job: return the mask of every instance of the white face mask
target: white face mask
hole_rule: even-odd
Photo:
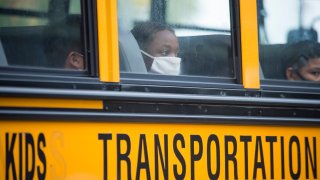
[[[149,57],[153,59],[153,62],[151,68],[149,72],[158,74],[173,75],[179,75],[180,73],[180,68],[181,58],[177,57],[154,57],[142,50],[141,51],[142,53]]]

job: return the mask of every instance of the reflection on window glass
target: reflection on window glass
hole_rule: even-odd
[[[136,0],[118,0],[118,12],[120,55],[121,70],[126,72],[174,75],[216,76],[221,77],[234,77],[232,52],[231,43],[229,1],[225,0],[205,0],[165,1]]]
[[[0,66],[14,66],[37,67],[50,68],[71,69],[84,70],[86,66],[83,55],[83,50],[81,38],[81,14],[69,14],[73,12],[81,12],[80,4],[80,0],[72,0],[70,5],[61,3],[61,1],[49,0],[13,0],[8,1],[1,1],[0,6],[4,10],[0,12],[0,16],[4,21],[0,21]],[[52,10],[50,16],[48,14],[48,9]],[[70,6],[70,13],[66,7],[66,6]]]
[[[258,6],[259,10],[259,32],[260,54],[260,62],[265,79],[280,79],[294,81],[320,81],[320,47],[319,42],[320,38],[318,34],[320,33],[320,1],[314,0],[284,0],[280,1],[274,0],[259,0]]]
[[[17,0],[1,0],[0,4],[1,8],[12,8],[21,10],[25,10],[41,12],[47,12],[48,10],[48,4],[49,4],[48,0],[38,1],[40,0],[23,0],[25,1]]]
[[[197,36],[201,30],[201,34],[210,34],[218,32],[222,32],[228,34],[229,34],[230,30],[230,18],[229,5],[229,1],[213,0],[200,0],[196,1],[192,0],[185,0],[182,5],[181,3],[177,3],[174,1],[167,1],[168,5],[168,13],[167,15],[168,23],[182,26],[186,26],[189,28],[181,28],[178,30],[178,34],[184,35],[184,34],[188,35],[192,35],[194,32]],[[216,30],[216,32],[213,31]]]
[[[78,0],[70,0],[70,4],[69,11],[70,14],[81,14],[81,2]]]
[[[5,14],[6,13],[0,13],[0,20],[1,24],[0,27],[9,26],[28,26],[43,25],[47,23],[47,19],[45,19],[45,17],[44,13],[48,11],[48,1],[46,0],[42,1],[32,0],[27,0],[23,1],[19,0],[1,0],[0,3],[0,7],[5,9],[2,10],[6,12],[11,14],[10,16]],[[27,16],[31,13],[37,14],[37,17]],[[16,13],[13,12],[17,9]]]

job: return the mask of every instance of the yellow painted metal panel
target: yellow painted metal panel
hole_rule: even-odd
[[[256,0],[240,0],[240,20],[241,42],[242,64],[242,77],[244,88],[256,89],[260,88],[259,65],[258,42],[258,33]]]
[[[118,34],[117,11],[117,0],[97,0],[98,30],[98,34],[99,56],[99,70],[100,80],[104,82],[120,82],[119,65],[119,61],[118,38]]]
[[[0,97],[0,107],[20,107],[41,108],[65,108],[86,109],[103,109],[103,104],[102,100],[92,100],[72,99],[60,99],[40,98],[22,98],[4,97]]]
[[[80,122],[57,122],[39,121],[35,122],[17,121],[0,121],[0,173],[0,179],[4,179],[7,174],[12,180],[14,175],[18,180],[22,173],[23,180],[28,174],[35,179],[42,176],[46,179],[107,179],[149,179],[164,178],[167,171],[168,179],[208,179],[214,177],[222,179],[319,179],[320,173],[320,157],[319,153],[320,143],[320,127],[251,126],[237,125],[184,124],[136,123]]]

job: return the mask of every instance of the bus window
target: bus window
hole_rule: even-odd
[[[284,0],[280,1],[274,0],[258,0],[259,30],[259,38],[260,60],[261,67],[265,78],[270,79],[287,80],[296,82],[309,81],[320,81],[320,40],[318,35],[320,32],[320,1],[308,0]]]
[[[82,36],[81,32],[82,26],[81,9],[80,5],[81,0],[33,0],[5,0],[0,2],[0,39],[3,51],[2,52],[7,62],[0,66],[13,67],[51,68],[85,70],[86,66],[85,60],[84,62]]]
[[[199,0],[195,1],[191,0],[183,1],[162,1],[142,0],[138,1],[134,0],[118,0],[118,14],[120,57],[120,67],[122,72],[174,75],[203,76],[224,77],[234,78],[234,67],[233,54],[231,44],[231,30],[229,1],[213,0]],[[155,44],[159,45],[159,49],[155,49]],[[162,46],[161,43],[166,44]]]

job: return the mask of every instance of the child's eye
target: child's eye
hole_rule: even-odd
[[[313,71],[310,73],[314,76],[320,76],[320,72],[318,71]]]
[[[169,50],[165,49],[164,48],[161,52],[161,55],[164,56],[168,56],[169,52]]]

